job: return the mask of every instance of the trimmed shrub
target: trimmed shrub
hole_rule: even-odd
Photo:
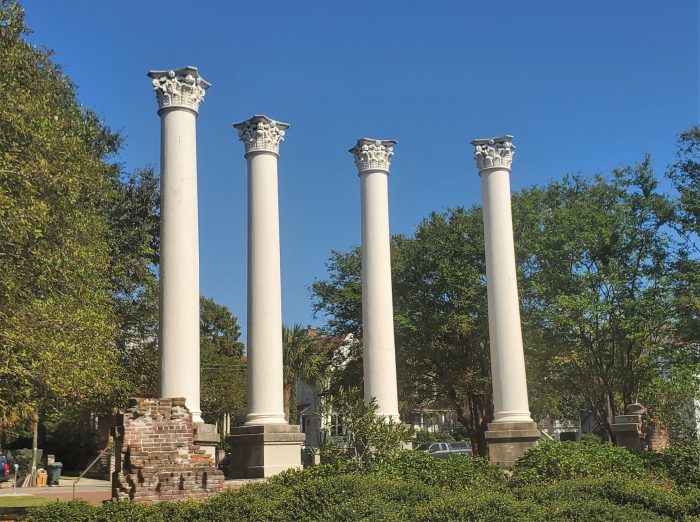
[[[650,481],[614,477],[573,479],[539,486],[531,485],[514,489],[513,494],[519,498],[531,500],[538,503],[543,504],[559,501],[579,501],[593,498],[607,501],[617,505],[628,505],[635,506],[648,512],[652,512],[673,517],[679,517],[686,513],[687,501],[683,496],[678,494]]]
[[[687,441],[673,444],[661,453],[663,466],[668,476],[680,486],[692,486],[700,489],[700,440],[694,439]]]
[[[607,501],[581,499],[574,501],[553,502],[548,505],[550,513],[546,520],[553,521],[561,520],[579,522],[624,522],[635,521],[654,522],[671,520],[669,517],[653,513],[638,507],[629,505],[619,506]]]
[[[52,502],[45,504],[28,508],[26,519],[35,522],[53,522],[62,520],[74,522],[91,522],[95,521],[99,508],[81,500],[75,500],[70,502]]]
[[[369,515],[379,520],[384,520],[384,514],[391,514],[392,519],[405,520],[409,518],[416,504],[427,502],[441,494],[441,490],[417,481],[397,479],[370,474],[362,475],[355,474],[351,475],[322,478],[306,482],[295,487],[286,512],[289,518],[299,520],[360,520]],[[381,512],[371,512],[372,507],[382,506]]]
[[[235,491],[228,491],[202,502],[196,515],[192,520],[199,520],[211,522],[226,522],[234,520],[284,522],[289,520],[288,512],[290,503],[293,497],[293,488],[283,486],[279,484],[266,483],[257,485],[249,485]]]
[[[504,476],[501,470],[484,459],[471,457],[467,455],[459,455],[446,459],[438,459],[426,453],[405,451],[390,462],[376,465],[372,467],[372,472],[382,475],[405,479],[417,480],[429,485],[443,487],[452,489],[474,487],[475,486],[493,488],[500,487],[504,480]]]
[[[517,485],[547,482],[567,479],[616,475],[632,478],[648,478],[650,474],[641,458],[623,448],[605,444],[569,441],[565,442],[547,441],[530,448],[516,463],[513,469],[512,482]]]
[[[271,478],[268,483],[277,484],[287,486],[293,486],[313,479],[358,473],[362,471],[359,465],[352,461],[339,461],[332,464],[323,464],[302,469],[293,469],[287,470]]]
[[[446,494],[418,507],[415,513],[414,520],[424,522],[431,522],[439,520],[497,521],[502,522],[514,521],[523,522],[548,520],[548,509],[531,501],[516,499],[507,493],[499,492],[462,492]]]

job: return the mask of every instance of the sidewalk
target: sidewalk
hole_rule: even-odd
[[[102,501],[111,499],[111,481],[107,480],[103,480],[83,478],[78,483],[75,489],[75,498],[84,500],[93,504],[100,504]],[[32,495],[53,498],[58,500],[67,501],[73,499],[73,483],[75,479],[70,477],[62,477],[59,482],[59,486],[42,487],[20,488],[16,488],[17,496],[24,495]],[[0,496],[12,495],[13,488],[0,489]]]

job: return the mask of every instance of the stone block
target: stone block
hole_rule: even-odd
[[[485,435],[487,442],[489,458],[490,462],[499,465],[501,468],[508,469],[512,467],[517,459],[531,447],[539,442],[541,435],[536,423],[532,422],[498,422],[490,423],[487,431]]]
[[[301,467],[301,447],[305,440],[305,434],[301,433],[298,425],[276,424],[249,426],[233,428],[230,435],[227,439],[231,448],[230,463],[227,474],[227,478],[263,478],[270,477],[289,469]]]

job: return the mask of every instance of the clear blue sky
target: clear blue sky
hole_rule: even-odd
[[[470,139],[513,133],[517,147],[511,179],[514,190],[560,177],[569,172],[603,173],[641,159],[647,151],[660,174],[673,158],[677,133],[698,122],[699,3],[695,0],[553,1],[524,2],[410,1],[159,1],[29,0],[24,2],[33,40],[57,51],[55,57],[78,86],[81,102],[101,114],[112,128],[123,131],[127,142],[120,159],[130,169],[159,163],[159,118],[147,71],[194,64],[212,85],[201,107],[198,126],[201,292],[230,307],[245,328],[246,278],[246,173],[242,147],[230,124],[258,113],[291,123],[279,163],[283,294],[283,315],[285,323],[323,324],[312,318],[309,286],[315,277],[323,277],[331,249],[346,250],[360,241],[359,182],[349,149],[361,136],[398,139],[390,180],[391,232],[410,234],[429,211],[479,203],[480,195]]]

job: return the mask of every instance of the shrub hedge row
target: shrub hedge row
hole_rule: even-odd
[[[700,520],[700,490],[685,478],[673,477],[676,467],[686,473],[693,460],[687,460],[688,450],[681,452],[685,457],[669,456],[669,461],[653,461],[609,446],[577,443],[545,443],[529,451],[518,463],[510,479],[484,460],[466,457],[440,460],[426,454],[406,452],[392,462],[374,466],[370,471],[363,472],[351,465],[322,466],[284,473],[267,482],[228,492],[202,502],[163,503],[151,507],[122,502],[93,507],[83,502],[53,503],[29,509],[29,520],[40,521],[72,520],[77,522],[146,521],[162,522],[187,521],[280,521],[335,520],[428,521],[451,520],[497,521],[574,520],[618,521],[641,520]],[[678,488],[672,479],[683,485]]]

